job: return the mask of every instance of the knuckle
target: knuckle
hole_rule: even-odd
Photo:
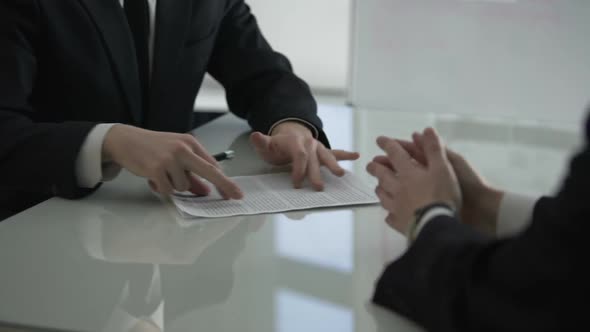
[[[163,169],[164,170],[168,167],[174,165],[176,162],[176,158],[175,160],[174,154],[168,154],[164,155],[160,158],[159,167]]]
[[[375,165],[374,170],[375,176],[378,178],[383,178],[385,174],[385,172],[384,168],[380,165]]]
[[[154,161],[150,163],[149,168],[152,172],[161,173],[159,172],[165,171],[169,165],[173,164],[174,158],[169,154],[165,154],[155,158],[155,160]]]
[[[180,137],[180,139],[184,142],[188,143],[192,143],[196,142],[196,141],[195,137],[190,134],[181,134]]]
[[[432,142],[429,147],[432,152],[440,153],[442,150],[442,149],[441,145],[437,142]]]
[[[390,191],[395,190],[395,182],[391,179],[389,178],[382,181],[383,186],[390,190]]]
[[[189,152],[190,150],[188,146],[187,146],[185,142],[179,140],[173,143],[172,142],[171,151],[174,155],[177,155]]]
[[[152,170],[154,175],[158,175],[162,174],[166,172],[166,164],[162,163],[159,163],[155,165]]]
[[[154,177],[160,174],[160,171],[162,167],[162,164],[159,162],[151,162],[146,168],[148,175],[150,175],[150,177]]]
[[[310,147],[315,145],[316,140],[314,138],[310,137],[306,137],[304,140],[304,143],[305,145]]]
[[[309,155],[307,151],[303,150],[298,150],[295,155],[297,159],[305,160],[307,159]]]

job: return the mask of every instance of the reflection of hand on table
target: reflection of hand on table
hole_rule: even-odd
[[[224,218],[209,221],[202,221],[184,220],[174,211],[163,207],[159,209],[153,209],[146,215],[140,218],[136,215],[127,217],[115,215],[105,210],[93,208],[81,224],[81,231],[82,241],[88,253],[92,257],[114,263],[177,264],[185,265],[194,263],[204,250],[234,228],[246,218],[242,217]]]
[[[184,226],[176,220],[179,216],[169,209],[159,207],[139,218],[135,212],[133,216],[118,215],[100,208],[89,207],[85,210],[87,218],[81,225],[82,241],[90,256],[103,261],[116,264],[129,271],[128,278],[108,319],[104,324],[104,331],[155,331],[164,330],[164,323],[169,324],[177,317],[196,308],[216,304],[228,298],[234,285],[233,264],[243,249],[246,236],[259,228],[266,219],[259,216],[250,218],[244,217],[197,221],[192,225],[187,224],[193,220],[183,220]],[[191,287],[186,288],[188,280]]]

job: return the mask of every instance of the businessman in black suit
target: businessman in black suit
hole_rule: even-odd
[[[337,164],[337,160],[358,158],[356,154],[331,150],[316,111],[316,105],[307,85],[294,74],[287,59],[272,50],[260,32],[254,17],[243,0],[2,0],[0,7],[0,207],[10,214],[55,195],[68,198],[79,198],[95,190],[102,181],[113,178],[121,167],[148,179],[153,188],[163,194],[187,190],[204,195],[210,190],[199,178],[210,180],[226,199],[239,199],[243,195],[235,183],[222,174],[213,158],[196,139],[184,133],[192,129],[193,103],[207,71],[224,86],[231,111],[249,122],[255,132],[251,139],[263,159],[274,164],[292,163],[294,187],[300,187],[306,177],[318,191],[323,187],[319,166],[325,165],[338,175],[345,173]]]
[[[569,173],[557,195],[530,202],[489,186],[460,155],[446,149],[434,130],[428,128],[421,134],[414,134],[411,142],[380,137],[377,143],[387,154],[376,157],[367,167],[368,171],[380,181],[376,191],[384,208],[390,213],[385,222],[408,237],[409,247],[404,255],[387,267],[377,283],[373,301],[377,304],[398,312],[414,320],[430,331],[564,331],[584,329],[587,325],[588,269],[588,243],[590,208],[588,201],[590,194],[590,121],[586,127],[586,145],[572,160]]]

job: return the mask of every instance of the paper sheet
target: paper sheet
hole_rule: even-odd
[[[326,169],[321,169],[324,182],[324,191],[318,193],[307,185],[301,189],[293,189],[290,173],[281,173],[250,176],[234,177],[233,179],[241,188],[245,196],[243,200],[225,200],[216,192],[212,192],[208,197],[184,197],[172,196],[172,201],[180,212],[186,216],[210,218],[272,213],[315,208],[378,203],[378,199],[371,188],[363,183],[351,173],[347,172],[345,176],[341,177],[334,176]]]

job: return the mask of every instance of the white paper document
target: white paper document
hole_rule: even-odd
[[[322,169],[322,177],[324,181],[324,191],[318,193],[307,185],[301,189],[293,189],[290,173],[282,173],[236,177],[232,178],[243,191],[245,197],[241,200],[224,200],[218,193],[213,191],[208,197],[186,197],[172,196],[172,201],[181,213],[188,216],[209,218],[282,212],[294,210],[351,205],[371,204],[377,203],[378,199],[371,188],[362,182],[355,176],[348,172],[342,177],[333,176],[327,169]]]

